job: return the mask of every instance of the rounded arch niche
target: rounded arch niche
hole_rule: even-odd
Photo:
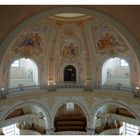
[[[64,72],[64,81],[69,82],[76,82],[76,78],[77,80],[76,75],[76,68],[72,65],[67,65],[66,67],[65,65]]]
[[[9,84],[10,88],[14,87],[23,86],[27,86],[38,85],[38,68],[36,63],[30,58],[21,58],[14,60],[12,64],[10,65],[9,80]]]
[[[112,128],[110,129],[117,128],[123,128],[123,134],[124,134],[125,128],[124,123],[137,124],[137,122],[139,119],[139,118],[135,111],[126,104],[117,102],[109,101],[105,101],[101,103],[99,103],[95,108],[94,106],[93,117],[93,128],[95,129],[95,133],[101,133],[106,130]],[[122,131],[120,131],[119,134],[122,133]],[[111,132],[110,134],[112,134]]]
[[[61,105],[57,111],[56,116],[55,114],[54,122],[55,132],[68,131],[81,131],[86,132],[87,122],[86,117],[83,111],[80,106],[72,102],[68,102],[65,104]]]
[[[122,58],[116,57],[112,58],[110,58],[103,63],[102,70],[102,84],[105,85],[113,85],[124,86],[129,87],[130,85],[130,67],[126,60]]]
[[[2,121],[6,121],[6,123],[2,124],[2,127],[10,125],[14,123],[20,123],[25,122],[26,125],[27,123],[27,125],[32,127],[33,122],[34,124],[34,126],[42,128],[39,130],[44,130],[44,131],[41,131],[45,133],[45,131],[46,130],[50,128],[50,121],[51,123],[50,113],[49,113],[47,108],[42,104],[38,103],[40,102],[34,101],[27,101],[25,102],[20,102],[12,106],[8,106],[10,107],[7,109],[5,109],[5,111],[2,116]],[[20,117],[21,115],[21,119],[16,119],[16,117]],[[26,119],[26,114],[28,117],[28,119]],[[12,121],[9,120],[12,119]]]

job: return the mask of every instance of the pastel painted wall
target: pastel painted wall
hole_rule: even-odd
[[[80,22],[75,22],[75,25],[68,22],[58,22],[54,19],[46,19],[47,20],[42,20],[37,22],[34,26],[30,25],[24,28],[24,30],[19,33],[10,45],[7,51],[7,57],[3,61],[4,64],[6,59],[9,61],[17,57],[21,56],[25,58],[31,58],[37,61],[37,66],[40,66],[38,72],[38,68],[30,61],[22,62],[21,69],[14,69],[12,72],[12,79],[22,78],[25,79],[29,79],[29,71],[32,71],[33,82],[37,85],[39,80],[40,83],[47,83],[52,80],[57,83],[63,83],[64,81],[63,72],[64,74],[64,66],[69,65],[74,65],[77,70],[77,82],[84,82],[89,79],[93,82],[95,81],[105,84],[107,80],[107,70],[111,71],[111,79],[116,78],[111,82],[118,83],[125,83],[124,81],[127,80],[126,85],[130,86],[129,79],[130,78],[126,79],[126,74],[129,78],[130,73],[128,68],[124,67],[120,69],[120,65],[118,60],[111,61],[105,62],[103,69],[100,62],[104,62],[105,55],[120,55],[125,58],[130,56],[129,60],[133,59],[130,54],[128,45],[127,45],[122,37],[108,24],[104,23],[98,19],[91,22],[91,19],[84,20]],[[4,80],[9,82],[9,78],[6,74],[8,70],[7,68],[5,74]],[[100,72],[100,68],[102,71],[102,75]]]
[[[118,33],[119,25],[116,29],[109,23],[103,21],[93,16],[89,18],[83,19],[79,21],[77,20],[71,22],[67,21],[63,22],[47,16],[41,19],[38,18],[36,22],[31,22],[30,24],[25,21],[21,28],[16,27],[16,32],[13,32],[13,41],[12,39],[8,42],[10,40],[4,41],[9,45],[4,45],[9,47],[6,51],[6,55],[3,59],[0,65],[1,70],[0,83],[6,85],[9,80],[8,73],[8,65],[11,59],[12,61],[16,57],[35,58],[39,64],[43,65],[41,68],[40,74],[38,74],[38,70],[36,66],[30,61],[25,62],[21,61],[21,69],[12,70],[12,78],[22,78],[29,79],[29,70],[33,69],[33,80],[37,85],[39,79],[38,75],[43,77],[41,82],[47,83],[50,78],[57,79],[57,82],[63,82],[62,78],[63,70],[62,66],[74,64],[80,74],[78,77],[78,82],[84,81],[90,78],[95,81],[100,80],[99,76],[101,76],[101,82],[103,85],[107,81],[107,71],[110,70],[111,72],[111,77],[108,76],[108,79],[114,80],[113,82],[119,83],[123,83],[124,78],[129,79],[125,76],[130,76],[130,71],[132,71],[131,76],[132,84],[134,81],[132,80],[140,81],[138,78],[140,75],[136,70],[140,70],[139,64],[135,58],[137,58],[134,51],[133,56],[131,51],[134,47],[126,44],[126,38],[122,38],[121,33]],[[139,101],[131,97],[124,96],[121,92],[118,96],[118,93],[111,94],[107,93],[97,93],[93,94],[92,92],[76,92],[78,93],[67,91],[61,92],[59,96],[59,92],[43,94],[42,95],[40,90],[38,94],[36,94],[31,100],[31,96],[24,96],[17,98],[22,102],[26,102],[34,99],[41,104],[45,108],[49,108],[50,121],[48,121],[49,127],[51,129],[53,128],[55,112],[57,112],[58,106],[69,100],[69,96],[74,101],[80,104],[85,112],[87,119],[88,124],[87,127],[94,128],[94,117],[96,110],[101,111],[102,114],[109,112],[113,112],[116,107],[111,105],[112,106],[103,106],[101,105],[96,108],[98,104],[104,102],[104,100],[122,103],[135,112],[140,119],[140,114]],[[118,59],[106,61],[104,65],[102,70],[101,62],[104,62],[105,58],[105,55],[111,58],[115,56],[121,56],[125,58],[129,58],[130,62],[130,69],[125,67],[120,68],[120,63]],[[0,105],[0,113],[3,117],[6,113],[7,108],[11,108],[12,105],[18,101],[13,99],[13,101]],[[34,106],[26,106],[23,111],[37,114],[42,110],[38,107]],[[95,125],[105,124],[106,120],[105,115]],[[39,120],[35,118],[35,122],[37,125],[46,126],[44,122]],[[31,123],[31,118],[26,120]],[[66,43],[62,42],[67,39]],[[0,123],[2,126],[3,119]],[[119,78],[117,82],[115,80]],[[128,120],[125,117],[124,120]],[[139,124],[139,118],[138,121],[137,123]],[[28,37],[28,40],[25,38]],[[34,15],[34,19],[36,18]],[[66,46],[66,50],[64,49]]]

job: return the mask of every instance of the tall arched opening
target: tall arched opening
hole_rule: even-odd
[[[10,80],[9,84],[11,88],[13,87],[17,87],[22,85],[23,86],[27,86],[38,85],[38,68],[36,63],[31,59],[27,58],[28,59],[22,58],[20,59],[18,59],[13,62],[10,67],[10,77],[9,81]]]
[[[75,104],[72,102],[67,102],[67,103],[61,106],[58,110],[55,116],[54,122],[55,132],[71,132],[69,131],[76,132],[86,132],[87,122],[86,117],[83,111],[79,105]]]
[[[67,81],[72,82],[76,82],[76,68],[75,67],[71,65],[67,65],[64,69],[64,81],[66,81],[69,82]]]
[[[123,106],[118,104],[119,103],[107,103],[109,104],[104,105],[106,104],[103,105],[99,108],[98,109],[95,114],[95,134],[106,135],[137,135],[139,132],[140,126],[138,126],[136,117],[134,115],[129,109]]]
[[[102,84],[105,85],[118,85],[125,86],[129,87],[130,85],[130,68],[128,63],[123,59],[116,57],[115,58],[111,58],[109,59],[103,64],[102,69]]]
[[[12,109],[12,111],[8,113],[4,121],[5,122],[2,128],[0,128],[2,131],[4,135],[42,135],[46,134],[46,130],[48,126],[48,116],[46,116],[46,111],[45,113],[43,109],[42,111],[42,108],[36,105],[28,103],[21,105],[18,106],[20,107],[15,107],[15,109]]]

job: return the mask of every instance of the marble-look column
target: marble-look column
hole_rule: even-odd
[[[87,135],[94,135],[95,131],[95,129],[93,128],[86,128],[87,131]]]
[[[46,129],[46,134],[49,135],[54,135],[54,132],[55,128],[49,128],[51,129]]]

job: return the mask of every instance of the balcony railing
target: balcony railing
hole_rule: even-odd
[[[32,92],[40,90],[45,90],[49,92],[50,91],[55,91],[59,89],[81,89],[85,91],[92,91],[96,89],[98,90],[102,90],[113,91],[120,92],[124,94],[130,94],[135,96],[133,97],[140,97],[140,90],[136,90],[135,88],[131,87],[127,87],[115,85],[104,85],[96,83],[84,84],[86,83],[69,83],[53,84],[54,83],[47,85],[40,85],[26,86],[22,86],[11,88],[5,88],[7,89],[2,88],[0,91],[0,100],[2,100],[6,98],[7,96],[18,95],[25,93]]]

